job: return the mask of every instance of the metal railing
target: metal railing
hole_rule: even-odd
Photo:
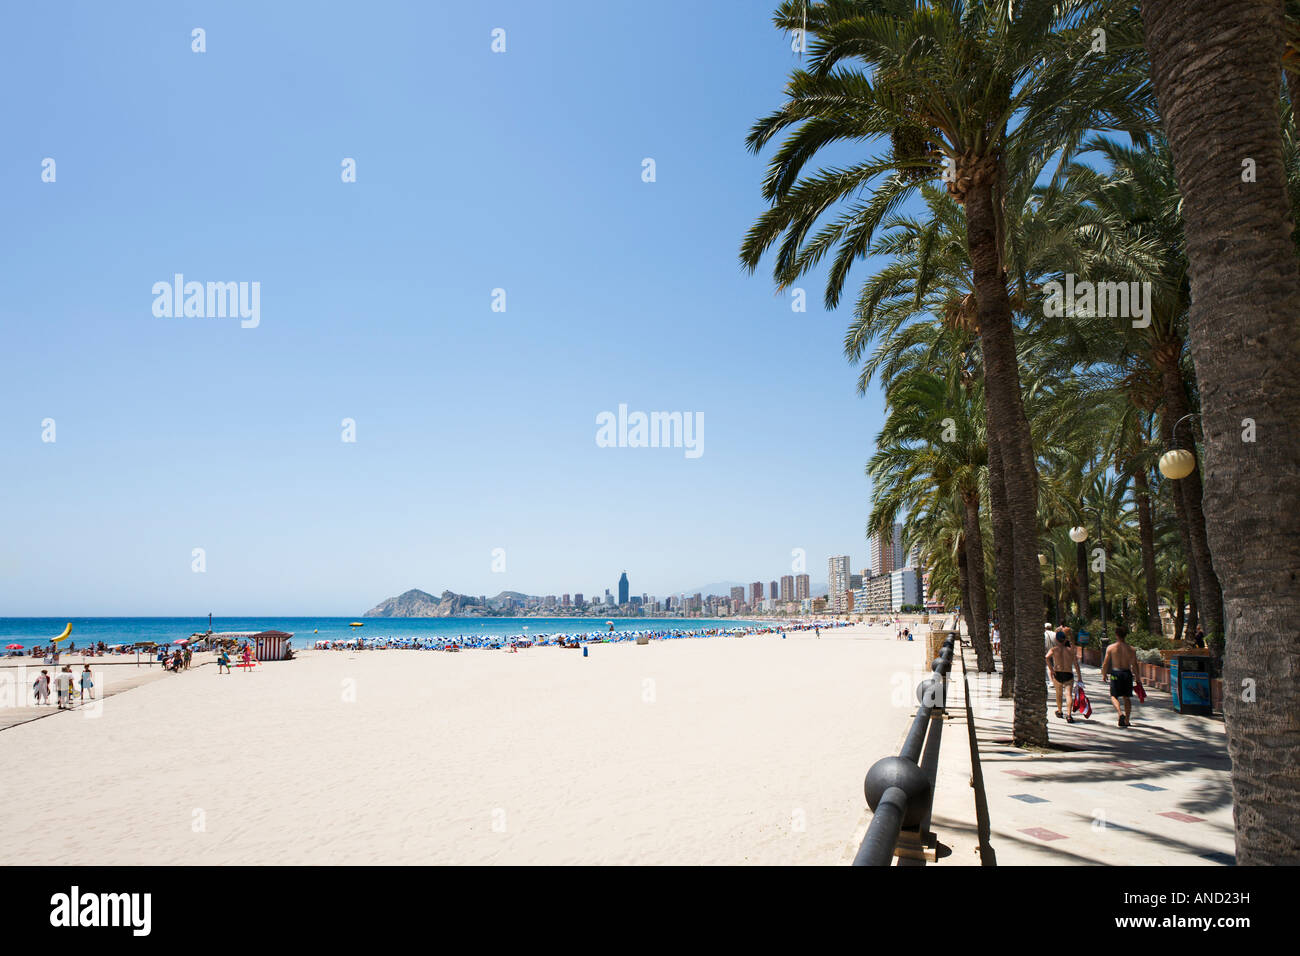
[[[918,709],[898,756],[881,758],[869,769],[864,782],[865,797],[874,815],[853,862],[853,866],[890,866],[899,848],[900,838],[906,830],[912,831],[918,847],[929,825],[946,701],[947,682],[958,636],[955,631],[943,643],[939,656],[933,661],[930,675],[917,687]]]

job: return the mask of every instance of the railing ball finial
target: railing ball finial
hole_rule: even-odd
[[[864,782],[864,792],[868,804],[874,813],[885,792],[892,787],[900,788],[907,796],[907,810],[903,818],[902,825],[908,827],[919,825],[928,804],[930,785],[925,773],[913,762],[899,756],[891,756],[880,759],[870,767]]]

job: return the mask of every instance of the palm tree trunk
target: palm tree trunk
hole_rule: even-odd
[[[968,249],[972,267],[985,372],[988,431],[998,443],[1013,537],[1012,558],[1013,569],[1016,672],[1013,739],[1017,744],[1047,745],[1048,741],[1046,697],[1039,622],[1044,620],[1040,570],[1038,564],[1037,477],[1031,436],[1022,401],[1010,303],[1000,260],[998,214],[993,201],[993,184],[977,177],[965,193]]]
[[[1176,482],[1175,494],[1181,496],[1190,548],[1189,559],[1196,565],[1199,605],[1204,615],[1207,634],[1222,634],[1222,594],[1219,580],[1214,570],[1207,534],[1199,461],[1192,473]],[[1190,420],[1179,427],[1178,422],[1192,411],[1181,366],[1175,353],[1172,359],[1166,357],[1159,362],[1165,403],[1165,418],[1162,422],[1162,430],[1170,432],[1168,440],[1171,447],[1187,449],[1195,456],[1194,429]]]
[[[1148,632],[1155,634],[1162,633],[1159,610],[1158,583],[1154,547],[1154,534],[1151,508],[1149,483],[1145,467],[1139,466],[1134,471],[1134,476],[1138,514],[1139,536],[1142,561],[1145,595],[1148,611]]]
[[[973,635],[975,630],[969,581],[968,563],[968,554],[964,534],[958,542],[957,553],[958,574],[961,597],[962,614],[966,623],[968,635]]]
[[[1185,620],[1185,609],[1186,597],[1185,592],[1179,589],[1176,593],[1177,604],[1175,622],[1175,631],[1174,640],[1178,641],[1182,639]]]
[[[990,433],[987,437],[991,522],[994,540],[994,563],[999,627],[1002,640],[1002,675],[1000,698],[1012,699],[1016,672],[1015,661],[1014,572],[1012,564],[1013,536],[1007,506],[1000,455],[995,437]]]
[[[1238,864],[1300,864],[1300,687],[1300,642],[1294,638],[1300,605],[1295,573],[1300,563],[1300,436],[1292,418],[1300,398],[1300,272],[1295,254],[1277,111],[1283,39],[1283,0],[1142,0],[1146,47],[1182,194],[1191,285],[1190,337],[1204,417],[1207,529],[1226,609],[1225,714],[1233,783]],[[1259,445],[1243,441],[1247,419],[1262,439]],[[1253,161],[1255,182],[1242,181],[1243,157]]]
[[[1091,617],[1090,597],[1089,592],[1088,553],[1086,542],[1077,542],[1076,546],[1077,582],[1077,600],[1079,616],[1086,626]]]
[[[983,544],[979,513],[979,492],[962,493],[964,538],[966,543],[967,571],[971,602],[971,614],[975,625],[970,637],[976,653],[977,668],[980,673],[993,673],[995,669],[989,634],[989,615]]]

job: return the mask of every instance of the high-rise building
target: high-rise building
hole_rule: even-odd
[[[811,599],[810,576],[806,573],[795,576],[795,599],[802,602],[806,599]]]
[[[745,590],[743,586],[735,586],[730,588],[730,598],[734,605],[744,604],[744,598]]]
[[[618,603],[623,606],[629,602],[629,584],[626,571],[623,571],[618,583]]]
[[[783,575],[780,580],[780,593],[779,597],[781,602],[790,602],[795,600],[795,584],[793,575]]]
[[[844,610],[845,596],[850,587],[850,555],[834,556],[829,559],[828,578],[828,609],[838,613]]]
[[[870,541],[870,561],[873,575],[887,574],[908,564],[908,559],[902,549],[902,524],[894,524],[889,532],[874,536]]]
[[[895,612],[899,611],[905,606],[918,606],[922,604],[921,582],[915,568],[900,568],[890,573],[890,610]]]
[[[773,600],[776,600],[778,596],[778,583],[774,580],[769,583],[768,597]]]
[[[567,608],[571,606],[570,595],[567,593],[563,594],[561,599],[563,607]]]
[[[762,582],[752,582],[750,586],[750,606],[756,609],[760,607],[763,599],[763,586]]]
[[[877,534],[870,539],[870,560],[873,575],[889,574],[894,569],[892,539],[882,534]]]
[[[862,587],[864,578],[863,574],[850,574],[850,590],[856,590]]]
[[[577,592],[574,596],[574,600],[575,606],[581,608],[584,604],[584,597],[581,592]]]

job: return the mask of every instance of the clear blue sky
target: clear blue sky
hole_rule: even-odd
[[[5,276],[2,316],[0,615],[359,613],[407,587],[468,592],[601,593],[627,568],[633,591],[660,594],[723,579],[768,581],[790,571],[791,549],[804,548],[813,581],[825,581],[827,555],[850,552],[855,571],[865,563],[869,485],[862,472],[882,417],[880,395],[861,398],[841,345],[849,314],[823,312],[820,280],[808,282],[808,313],[796,315],[765,273],[748,276],[736,260],[740,238],[762,208],[758,185],[765,162],[742,147],[750,123],[775,106],[795,55],[770,21],[773,2],[529,3],[308,5],[234,2],[25,4],[5,8],[0,36],[0,77],[7,92],[0,168]],[[261,326],[244,330],[235,318],[155,318],[152,285],[181,272],[187,280],[261,282]],[[623,403],[633,410],[703,412],[704,455],[691,461],[678,449],[597,448],[596,416]],[[357,160],[357,183],[340,182],[343,158]],[[357,442],[340,441],[342,418],[356,419]],[[205,28],[207,53],[191,52],[192,28]],[[193,548],[206,549],[206,573],[191,572]],[[642,158],[655,159],[657,182],[642,182]],[[56,160],[56,182],[41,182],[43,158]],[[489,308],[496,287],[506,289],[507,312]],[[489,49],[496,27],[506,30],[506,53]],[[506,572],[492,571],[492,549],[505,549]],[[56,442],[41,441],[45,418],[56,420]]]

